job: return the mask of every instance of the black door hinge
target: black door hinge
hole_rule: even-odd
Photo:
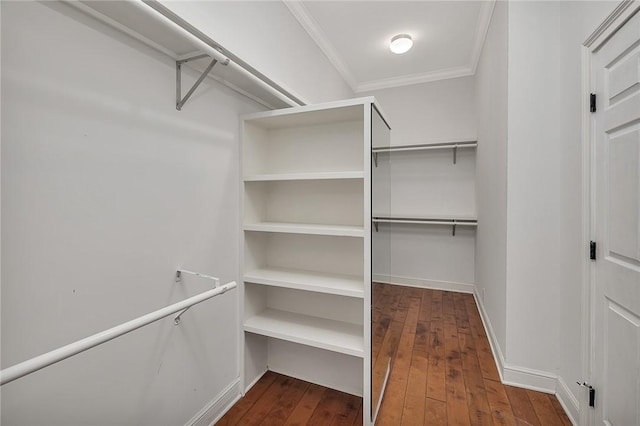
[[[590,241],[590,260],[596,260],[596,250],[597,246],[595,241]]]
[[[587,388],[589,392],[589,407],[595,407],[595,390],[592,386],[585,382],[579,383],[581,382],[577,382],[578,385]]]
[[[590,96],[590,112],[596,112],[596,95],[595,93],[591,93]]]

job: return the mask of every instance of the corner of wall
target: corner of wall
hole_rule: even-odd
[[[478,288],[475,287],[473,294],[480,313],[481,318],[486,331],[489,342],[501,381],[503,384],[537,391],[555,395],[574,426],[578,424],[579,414],[579,402],[573,394],[562,377],[552,373],[527,368],[508,364],[501,349],[487,313],[481,298],[478,293]]]
[[[497,338],[486,310],[483,303],[482,299],[478,293],[478,289],[476,285],[473,294],[474,298],[478,307],[479,313],[485,329],[496,365],[501,381],[504,382],[504,371],[505,359]]]
[[[238,378],[223,390],[210,402],[204,407],[191,419],[184,426],[211,426],[221,419],[224,414],[241,398],[240,379]]]

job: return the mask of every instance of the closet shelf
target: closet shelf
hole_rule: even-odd
[[[262,174],[249,175],[244,177],[244,182],[263,181],[278,181],[301,180],[319,180],[342,179],[364,179],[364,171],[337,171],[335,172],[317,172],[295,173]]]
[[[257,269],[244,274],[244,281],[252,283],[308,291],[338,295],[359,298],[364,298],[363,281],[362,277],[347,275],[333,274],[284,268],[269,267]]]
[[[406,145],[398,145],[374,148],[372,148],[372,155],[375,167],[378,167],[378,154],[382,153],[386,153],[406,151],[429,150],[448,149],[452,149],[453,153],[453,164],[457,164],[457,150],[460,148],[477,148],[477,141],[455,141],[453,142],[449,142],[428,144]]]
[[[437,224],[454,224],[452,223],[463,224],[473,226],[477,225],[477,218],[474,216],[448,215],[431,215],[427,216],[405,215],[377,215],[372,217],[372,222],[388,222],[392,223],[402,221],[412,223],[425,223],[427,222]]]
[[[261,313],[246,320],[244,330],[248,332],[336,352],[358,357],[364,357],[363,325],[361,325],[310,316],[289,312],[271,309],[267,309]]]
[[[375,153],[394,152],[401,151],[427,150],[461,148],[473,148],[477,147],[477,141],[453,141],[449,142],[428,144],[404,145],[396,145],[385,147],[372,148],[372,152]]]
[[[160,2],[128,1],[68,1],[67,5],[72,6],[165,55],[176,61],[176,68],[186,58],[190,58],[196,55],[197,60],[190,61],[189,65],[201,73],[213,58],[217,58],[221,66],[216,65],[209,77],[237,92],[271,109],[278,108],[286,108],[303,102],[279,87],[275,87],[240,58],[230,52],[203,33],[198,31]]]
[[[375,216],[371,218],[377,233],[379,224],[380,223],[413,224],[424,225],[441,225],[452,226],[452,235],[455,236],[456,226],[464,226],[477,227],[477,219],[469,217],[423,217],[383,216]]]
[[[364,228],[360,226],[330,225],[296,223],[274,222],[260,222],[262,223],[248,224],[244,224],[244,231],[250,231],[299,234],[337,236],[355,237],[364,238]]]

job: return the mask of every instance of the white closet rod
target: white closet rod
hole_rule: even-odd
[[[38,356],[0,371],[0,386],[15,380],[80,353],[109,341],[173,314],[233,289],[238,285],[234,281],[201,293],[122,324]]]
[[[205,41],[164,14],[166,9],[154,1],[139,0],[132,2],[141,12],[146,14],[151,18],[173,29],[183,35],[199,49],[208,54],[214,59],[216,59],[222,64],[228,61],[228,66],[238,72],[250,79],[281,100],[291,106],[299,106],[305,104],[291,98],[272,86],[220,52],[211,45],[217,44],[209,39]]]

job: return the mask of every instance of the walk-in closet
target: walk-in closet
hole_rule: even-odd
[[[315,1],[26,0],[0,1],[0,423],[4,426],[463,425],[640,425],[640,36],[640,1]]]

